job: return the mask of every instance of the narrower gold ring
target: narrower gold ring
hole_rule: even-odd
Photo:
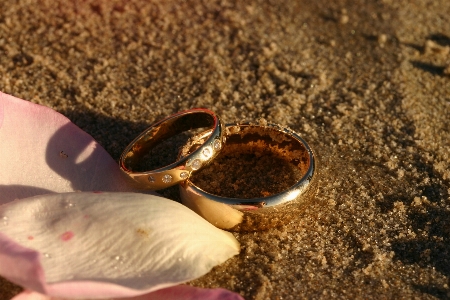
[[[199,108],[195,108],[174,114],[164,119],[153,124],[132,141],[125,149],[120,157],[119,164],[122,171],[146,188],[154,190],[158,190],[172,186],[189,178],[191,174],[206,165],[218,154],[222,147],[223,143],[223,126],[219,117],[213,112],[207,109]],[[209,128],[209,135],[202,144],[194,151],[188,155],[166,166],[154,170],[150,170],[135,172],[143,157],[154,147],[167,139],[183,132],[199,128]]]

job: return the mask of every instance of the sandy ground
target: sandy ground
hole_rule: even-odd
[[[450,297],[450,64],[450,1],[403,0],[271,1],[95,1],[19,0],[0,3],[0,91],[54,108],[94,137],[116,160],[127,144],[150,123],[177,111],[193,107],[210,107],[227,121],[260,118],[286,125],[298,131],[320,155],[320,186],[316,200],[297,219],[282,227],[262,232],[236,235],[242,246],[242,253],[191,284],[203,287],[223,287],[240,293],[247,299],[355,298],[360,299],[445,299]],[[6,300],[18,290],[2,279],[0,293]]]

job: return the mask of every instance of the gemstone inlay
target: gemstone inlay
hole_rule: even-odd
[[[209,148],[204,148],[202,152],[202,154],[206,157],[210,157],[211,153],[211,149]]]
[[[220,150],[222,146],[222,144],[220,140],[216,140],[213,142],[213,146],[215,150]]]
[[[180,173],[180,178],[183,179],[187,179],[189,174],[187,173],[189,172],[184,172]]]
[[[165,183],[169,183],[172,182],[173,177],[170,175],[167,174],[162,177],[162,181]]]
[[[200,168],[202,164],[202,163],[199,159],[195,159],[192,163],[191,166],[193,170],[197,170],[200,169]]]
[[[149,175],[148,180],[150,183],[154,183],[155,181],[155,177],[151,176],[150,177]]]

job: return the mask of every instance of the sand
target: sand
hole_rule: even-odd
[[[405,0],[401,1],[225,1],[102,1],[25,0],[3,2],[0,6],[0,91],[50,107],[62,113],[95,138],[117,160],[125,146],[152,122],[178,111],[193,107],[207,107],[220,114],[225,121],[265,119],[288,126],[298,132],[320,156],[319,190],[314,202],[293,222],[264,232],[235,234],[242,246],[241,254],[189,284],[202,287],[222,287],[238,292],[247,299],[343,298],[348,299],[441,299],[450,298],[450,115],[450,1]],[[2,279],[0,293],[7,299],[18,290]],[[176,199],[176,189],[165,194]]]

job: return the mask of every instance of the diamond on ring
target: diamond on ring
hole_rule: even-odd
[[[189,172],[184,172],[180,173],[180,178],[183,179],[187,179],[189,174],[187,173]]]
[[[201,168],[202,162],[198,159],[194,159],[194,160],[191,165],[191,166],[193,170],[197,170]]]
[[[206,158],[207,156],[207,158],[211,156],[211,149],[209,148],[205,148],[206,149],[203,149],[202,153]]]
[[[172,182],[173,177],[171,175],[167,174],[162,177],[162,180],[164,183],[168,183]]]
[[[221,141],[219,140],[215,140],[213,143],[213,147],[216,151],[221,149],[222,145]]]

